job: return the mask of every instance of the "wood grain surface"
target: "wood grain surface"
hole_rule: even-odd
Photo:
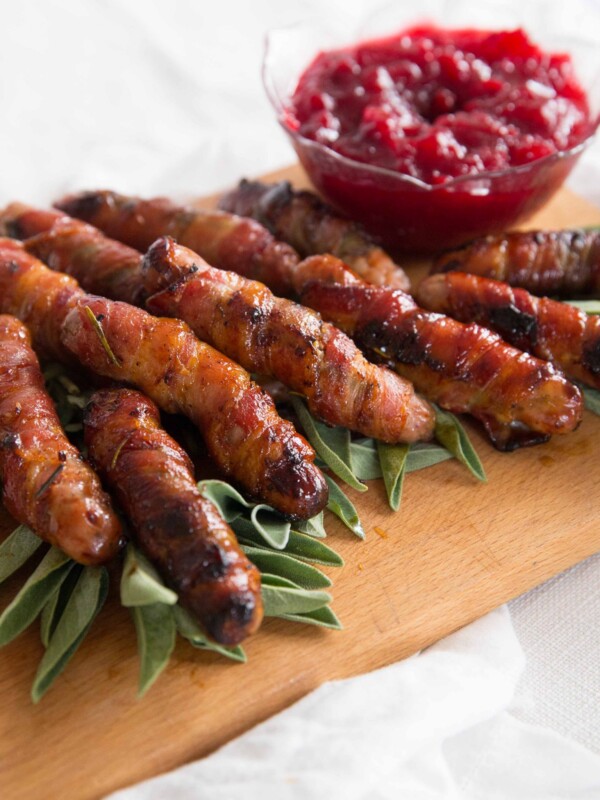
[[[594,442],[600,434],[600,418],[587,414],[578,431],[545,445],[510,454],[497,453],[472,427],[473,439],[487,471],[488,485],[478,484],[453,460],[407,476],[402,507],[396,515],[389,511],[381,481],[371,481],[367,494],[348,492],[360,510],[368,538],[363,544],[332,518],[328,521],[329,543],[345,557],[345,567],[328,571],[333,580],[334,608],[344,624],[344,631],[333,632],[271,620],[246,646],[249,662],[238,666],[179,642],[169,668],[141,702],[136,699],[138,665],[133,622],[112,596],[68,668],[38,706],[32,706],[28,693],[42,651],[37,624],[0,652],[0,796],[5,800],[45,797],[88,800],[175,767],[206,754],[324,682],[368,671],[408,656],[583,559],[600,549],[600,508],[594,499],[600,479],[600,467]],[[600,211],[564,189],[529,225],[548,226],[600,223]],[[22,577],[18,576],[0,589],[0,600],[5,606]],[[282,173],[299,183],[305,182],[297,167]]]

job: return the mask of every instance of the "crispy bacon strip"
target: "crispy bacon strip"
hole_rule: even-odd
[[[390,361],[401,374],[413,381],[417,389],[450,411],[470,413],[483,423],[498,449],[508,449],[545,440],[551,434],[568,432],[578,426],[582,413],[581,393],[550,365],[506,345],[498,335],[477,325],[464,325],[448,317],[421,310],[407,294],[390,288],[367,286],[340,261],[329,256],[308,259],[300,265],[296,275],[297,286],[303,302],[316,309],[350,335],[364,348]]]
[[[142,270],[142,256],[138,251],[106,236],[98,229],[61,211],[36,209],[20,203],[12,203],[0,213],[0,232],[24,240],[25,249],[52,269],[73,276],[85,290],[100,295],[137,305],[143,305],[144,296]]]
[[[0,239],[0,312],[12,313],[27,322],[39,343],[51,342],[54,356],[60,360],[69,355],[97,374],[138,386],[166,411],[183,413],[192,419],[202,431],[209,451],[220,468],[254,495],[292,517],[304,518],[315,515],[327,502],[327,488],[324,478],[314,464],[315,453],[289,422],[280,418],[270,398],[252,382],[245,370],[197,339],[184,323],[169,319],[158,319],[132,306],[86,295],[73,279],[50,270],[15,242]]]
[[[62,323],[71,308],[84,293],[75,280],[67,275],[56,273],[48,269],[26,252],[22,244],[12,239],[0,238],[0,313],[12,314],[28,326],[36,352],[43,358],[71,362],[75,361],[61,344],[60,335]]]
[[[94,565],[103,563],[115,556],[122,542],[121,526],[108,497],[102,490],[98,477],[67,438],[62,429],[52,401],[45,389],[43,376],[26,327],[13,316],[0,315],[0,479],[2,483],[2,500],[9,512],[20,522],[28,525],[43,539],[60,548],[79,563]]]
[[[278,238],[290,244],[304,257],[317,254],[329,253],[341,259],[368,283],[390,286],[408,291],[411,284],[404,270],[383,250],[377,246],[362,227],[337,213],[312,192],[294,190],[288,181],[268,184],[243,179],[235,189],[221,199],[219,206],[224,210],[255,219],[262,224]]]
[[[291,247],[276,240],[268,230],[256,222],[221,211],[202,211],[189,206],[179,206],[165,198],[145,200],[108,191],[95,191],[65,197],[55,205],[71,216],[88,222],[101,230],[107,235],[144,252],[159,236],[168,235],[196,252],[216,267],[237,272],[251,278],[269,283],[275,294],[288,295],[290,288],[290,274],[300,259]]]
[[[397,375],[367,361],[349,338],[304,307],[274,296],[263,284],[211,267],[196,254],[166,238],[159,239],[149,250],[143,272],[140,267],[141,257],[136,251],[107,238],[96,229],[81,221],[68,218],[61,212],[39,212],[23,206],[15,206],[4,213],[5,224],[14,232],[38,234],[24,241],[26,249],[53,267],[76,277],[87,290],[119,300],[133,301],[158,293],[146,305],[154,313],[177,317],[187,322],[198,336],[251,371],[277,377],[290,388],[306,396],[312,412],[332,425],[341,425],[388,442],[409,441],[430,437],[433,426],[433,412],[429,405],[415,395],[412,386]]]
[[[575,230],[513,232],[478,239],[462,248],[442,254],[435,263],[432,272],[461,271],[495,279],[527,290],[536,295],[554,295],[568,297],[587,295],[600,296],[600,230]]]
[[[159,292],[148,298],[147,307],[154,313],[174,316],[187,321],[198,335],[251,371],[276,377],[290,388],[306,396],[312,412],[330,424],[343,426],[388,442],[409,441],[430,438],[433,432],[434,414],[430,405],[416,395],[411,384],[390,371],[369,363],[349,338],[305,307],[274,296],[264,284],[212,268],[190,250],[164,237],[153,244],[144,258],[145,284],[147,293]],[[187,276],[173,284],[176,276]]]
[[[181,604],[197,617],[206,631],[218,642],[228,645],[237,644],[259,628],[262,617],[261,584],[259,572],[240,549],[234,534],[212,503],[202,497],[195,482],[192,463],[186,453],[161,427],[158,409],[152,401],[137,391],[108,389],[94,393],[86,410],[84,425],[86,442],[91,460],[117,497],[131,524],[134,537],[141,549],[156,566],[168,585],[178,593]]]
[[[522,289],[513,289],[507,284],[490,279],[458,272],[430,276],[418,286],[417,300],[425,308],[447,314],[458,320],[476,322],[498,332],[504,339],[520,349],[553,363],[568,376],[600,389],[600,318],[588,315],[572,306],[546,298],[538,298]]]

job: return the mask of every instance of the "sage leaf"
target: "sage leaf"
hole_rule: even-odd
[[[356,508],[334,480],[327,475],[324,475],[329,487],[329,498],[327,508],[334,514],[356,535],[361,539],[365,539],[365,533],[359,518]]]
[[[350,446],[352,470],[357,477],[362,480],[367,480],[382,478],[382,470],[376,448],[375,440],[371,439],[366,439],[359,442],[352,442]]]
[[[580,384],[580,388],[582,392],[584,401],[585,408],[595,414],[600,415],[600,392],[588,386],[584,386]]]
[[[229,484],[223,481],[214,479],[209,479],[198,482],[198,487],[203,497],[209,500],[217,507],[225,521],[229,523],[241,516],[251,506],[236,489]]]
[[[307,520],[295,523],[296,530],[316,538],[326,538],[326,532],[324,526],[324,512],[322,511],[315,516]]]
[[[243,545],[242,549],[259,570],[287,578],[303,588],[310,589],[326,588],[331,586],[331,580],[319,570],[312,566],[281,552],[270,551],[252,546]]]
[[[219,654],[235,661],[244,663],[248,660],[242,646],[227,647],[208,639],[206,635],[201,629],[191,615],[184,609],[178,605],[173,608],[174,617],[178,632],[181,636],[189,641],[191,645],[196,648],[211,651]]]
[[[57,548],[52,547],[46,554],[41,562],[14,599],[4,611],[0,617],[0,646],[4,645],[11,641],[30,625],[63,581],[75,563],[65,554]]]
[[[85,637],[94,619],[104,604],[108,591],[108,571],[102,567],[88,567],[83,569],[52,635],[37,671],[31,692],[32,702],[37,703],[64,669]]]
[[[418,443],[411,445],[407,458],[406,469],[407,473],[430,467],[438,463],[451,459],[453,456],[448,450],[439,444],[431,443]]]
[[[285,614],[280,617],[286,620],[338,630],[343,629],[343,626],[337,616],[329,606],[325,606],[314,611],[301,614]]]
[[[362,492],[367,491],[367,487],[353,474],[350,462],[350,434],[347,429],[339,428],[331,428],[315,420],[310,414],[302,399],[293,395],[290,399],[308,440],[325,464],[342,480],[357,491]]]
[[[473,447],[465,430],[457,418],[451,413],[436,407],[436,415],[435,436],[437,440],[479,480],[486,483],[485,472],[477,454]]]
[[[284,553],[307,562],[321,564],[327,566],[343,566],[343,559],[333,549],[311,536],[295,531],[291,531]],[[249,544],[268,549],[260,537],[251,528],[239,534],[243,540]]]
[[[79,564],[75,564],[59,587],[55,591],[42,610],[40,618],[40,637],[43,645],[47,648],[53,633],[63,613],[63,612],[84,567]]]
[[[262,588],[262,596],[265,616],[280,616],[284,614],[300,614],[314,611],[330,603],[332,598],[330,594],[317,590],[310,590],[264,584]]]
[[[594,299],[589,300],[566,300],[565,302],[570,305],[589,315],[596,315],[600,314],[600,300]]]
[[[132,607],[131,610],[136,630],[140,663],[140,672],[138,690],[138,697],[142,697],[154,683],[167,665],[174,647],[176,634],[176,626],[172,608],[164,603],[158,602],[153,604]]]
[[[120,597],[122,605],[126,607],[133,607],[151,605],[155,603],[161,603],[174,606],[178,599],[177,594],[165,586],[157,571],[145,556],[134,548],[133,544],[128,544],[122,571],[120,586]]]
[[[398,511],[400,506],[403,483],[406,470],[407,459],[410,449],[409,444],[400,444],[392,445],[381,442],[377,442],[377,451],[379,458],[389,504],[393,511]]]
[[[291,528],[291,523],[283,518],[278,512],[268,506],[260,504],[256,506],[252,509],[250,517],[255,529],[263,538],[268,544],[277,549],[281,549],[286,547],[288,541]]]
[[[33,555],[42,544],[41,538],[34,534],[28,526],[24,525],[20,525],[0,544],[0,584],[27,562],[29,558]]]
[[[297,584],[290,580],[281,576],[270,573],[261,573],[261,585],[264,585],[277,587],[300,588]]]

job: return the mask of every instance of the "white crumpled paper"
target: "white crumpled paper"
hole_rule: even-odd
[[[497,611],[415,657],[366,676],[327,685],[204,760],[112,796],[121,800],[228,798],[362,798],[517,800],[600,799],[600,746],[600,558],[591,560],[511,605],[521,646],[505,609]],[[67,191],[102,186],[140,194],[200,195],[293,161],[293,153],[275,121],[259,80],[263,31],[318,8],[332,7],[351,14],[370,8],[368,0],[289,0],[223,0],[212,4],[189,0],[102,0],[31,0],[2,4],[0,165],[0,204],[15,199],[42,204]],[[570,185],[600,205],[600,146],[593,148],[577,170]]]

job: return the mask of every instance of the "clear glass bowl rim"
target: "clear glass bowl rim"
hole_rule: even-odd
[[[460,176],[438,184],[429,184],[417,178],[386,168],[351,159],[316,141],[305,137],[288,126],[282,119],[286,110],[284,102],[280,96],[271,73],[270,57],[274,40],[281,35],[305,26],[313,18],[308,18],[269,30],[265,33],[261,74],[263,85],[270,102],[276,113],[278,121],[284,131],[304,149],[313,150],[343,167],[371,176],[380,176],[389,182],[394,182],[427,192],[450,191],[464,184],[475,184],[519,175],[548,166],[565,159],[576,158],[589,146],[596,136],[600,121],[600,111],[593,121],[593,132],[584,140],[571,148],[555,152],[522,165],[515,165],[498,171],[488,171]]]

